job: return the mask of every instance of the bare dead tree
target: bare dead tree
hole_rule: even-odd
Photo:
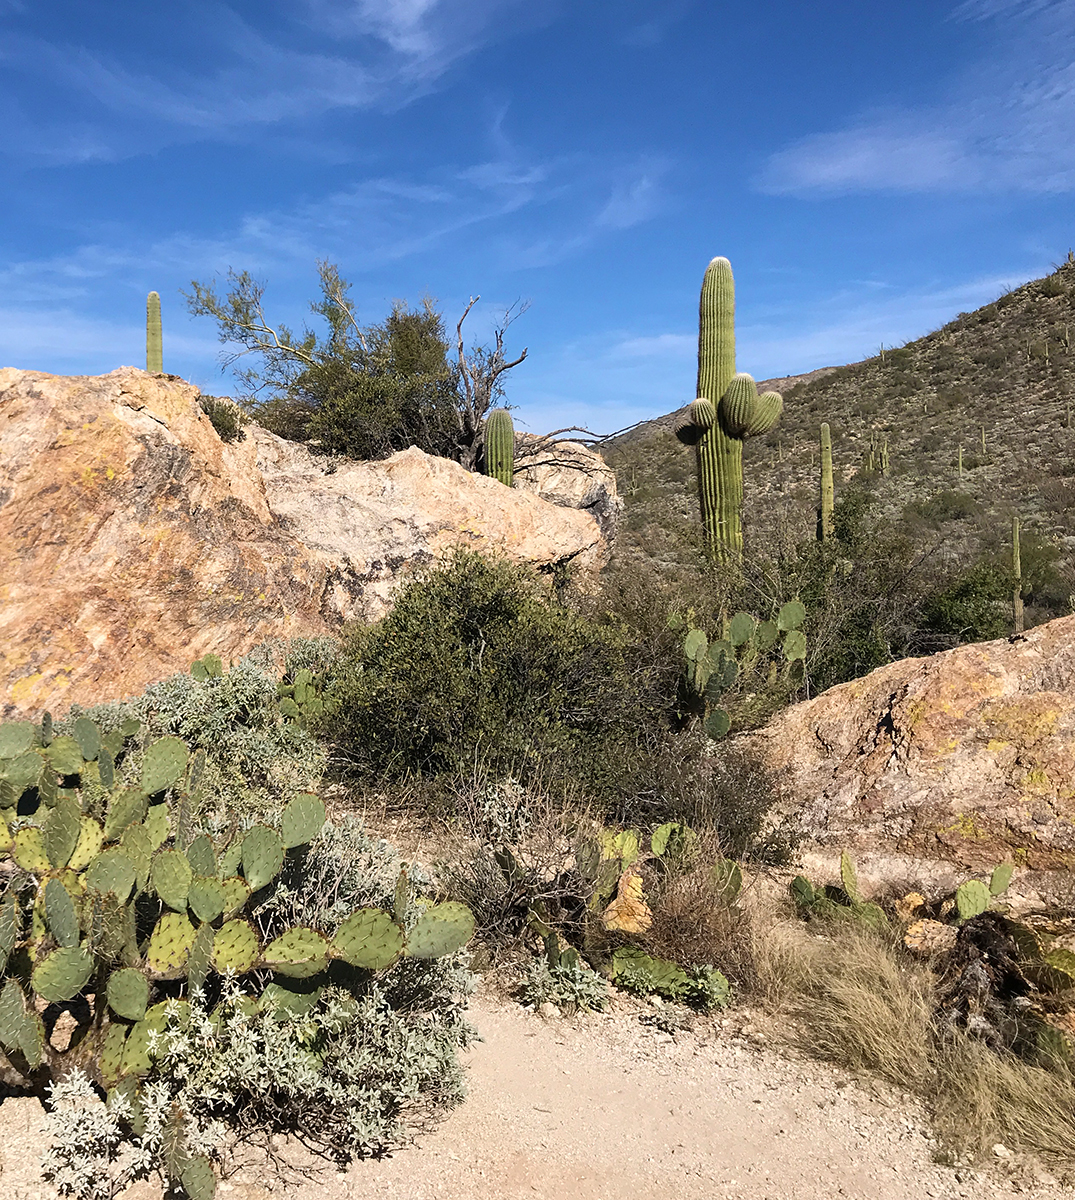
[[[460,463],[470,471],[476,470],[483,442],[484,418],[503,394],[502,376],[527,358],[527,347],[515,360],[507,361],[503,350],[504,336],[509,325],[526,311],[528,304],[516,303],[508,309],[495,329],[493,346],[473,347],[468,355],[464,347],[463,324],[481,296],[473,296],[457,324],[457,340],[461,397],[457,409],[459,431]]]

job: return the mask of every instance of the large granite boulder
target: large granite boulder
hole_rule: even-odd
[[[457,545],[496,553],[543,568],[571,564],[583,580],[606,562],[609,546],[596,520],[583,509],[556,506],[529,490],[513,489],[412,448],[378,463],[332,463],[252,425],[242,441],[225,445],[201,410],[198,390],[176,378],[123,368],[101,377],[64,377],[10,369],[0,370],[0,714],[7,717],[132,695],[210,651],[232,660],[267,638],[333,633],[349,618],[375,619],[387,611],[392,590],[408,573],[431,563]]]
[[[803,836],[801,859],[809,871],[831,875],[841,847],[854,851],[865,880],[894,887],[923,883],[941,890],[1000,861],[1016,862],[1018,889],[1054,896],[1075,891],[1075,615],[1055,620],[1012,638],[966,646],[925,658],[901,660],[790,708],[743,742],[774,772],[781,796],[779,811]]]

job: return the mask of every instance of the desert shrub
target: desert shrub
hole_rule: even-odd
[[[1007,633],[1011,622],[1010,608],[1012,587],[1011,573],[995,562],[981,561],[957,573],[953,579],[932,595],[925,598],[922,608],[923,621],[926,627],[939,633],[952,635],[964,642],[986,640],[999,637]]]
[[[565,963],[559,962],[552,966],[543,955],[528,962],[519,996],[521,1002],[537,1008],[544,1003],[550,1003],[569,1012],[602,1010],[608,1002],[608,986],[607,981],[576,957]]]
[[[661,779],[664,801],[659,807],[655,803],[649,818],[681,821],[704,836],[711,837],[721,853],[735,859],[780,864],[787,862],[796,842],[790,831],[769,817],[779,795],[770,774],[748,749],[733,740],[719,745],[700,771],[692,752],[687,749],[687,737],[681,737],[671,744],[672,750],[660,761],[664,769]]]
[[[210,396],[202,396],[199,401],[201,409],[209,418],[216,432],[226,444],[241,440],[245,437],[243,413],[231,398],[221,398]]]
[[[575,780],[605,803],[630,785],[631,773],[643,756],[649,731],[666,720],[666,702],[647,667],[636,660],[629,631],[619,622],[585,615],[560,600],[528,569],[459,551],[450,561],[402,587],[392,612],[376,625],[352,631],[328,696],[330,712],[323,724],[343,762],[359,777],[388,780],[470,773],[476,761],[490,778],[513,777],[525,784],[536,778]]]

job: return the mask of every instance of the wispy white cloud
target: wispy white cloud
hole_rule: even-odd
[[[229,268],[244,269],[268,283],[267,307],[275,319],[299,326],[307,319],[316,259],[335,260],[355,285],[354,295],[366,320],[383,312],[383,270],[408,259],[421,263],[436,261],[438,249],[471,247],[482,267],[462,284],[484,289],[484,280],[511,278],[538,259],[532,244],[530,258],[518,251],[526,238],[516,230],[557,229],[543,253],[558,259],[618,234],[624,226],[642,219],[654,201],[648,185],[636,189],[630,181],[653,177],[653,164],[640,163],[633,172],[623,163],[577,156],[540,162],[516,152],[512,157],[440,170],[424,178],[372,177],[297,207],[254,211],[212,236],[179,231],[143,239],[120,227],[94,230],[79,246],[61,254],[0,264],[0,290],[12,312],[0,339],[0,361],[25,363],[82,372],[89,347],[91,363],[116,363],[115,348],[132,343],[127,328],[99,328],[89,315],[73,323],[86,334],[70,340],[65,313],[99,311],[103,296],[113,295],[115,310],[140,312],[144,291],[154,287],[168,299],[170,346],[180,358],[186,353],[172,335],[186,323],[176,288],[186,288],[191,279],[220,279]],[[516,294],[505,303],[489,296],[468,324],[481,337]],[[207,360],[202,342],[189,352],[196,367]],[[606,216],[617,205],[623,208],[617,221]],[[466,297],[443,297],[450,306]],[[436,287],[433,277],[417,286]]]
[[[771,156],[757,182],[762,190],[777,194],[828,195],[867,191],[911,192],[1005,190],[1054,194],[1075,189],[1075,39],[1075,0],[968,0],[952,12],[953,19],[995,22],[997,47],[988,57],[952,80],[946,103],[903,112],[864,113],[843,129],[811,135]]]
[[[270,37],[219,0],[176,10],[175,20],[197,23],[206,67],[170,61],[158,69],[146,67],[156,56],[97,49],[81,44],[10,33],[0,47],[0,60],[12,71],[30,72],[37,82],[47,80],[56,93],[78,96],[79,120],[71,122],[68,115],[41,118],[12,91],[0,105],[9,109],[9,119],[0,123],[0,144],[10,153],[49,163],[107,161],[193,137],[233,138],[269,126],[299,122],[331,111],[400,106],[429,90],[455,62],[494,38],[507,36],[523,22],[535,23],[551,14],[555,0],[393,0],[309,0],[303,11],[310,35],[301,49],[286,26]]]

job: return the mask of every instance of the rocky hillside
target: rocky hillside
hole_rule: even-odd
[[[764,383],[785,393],[784,415],[772,434],[745,444],[745,525],[756,540],[781,528],[794,537],[811,537],[816,520],[819,424],[831,424],[837,495],[852,480],[870,485],[883,512],[915,536],[965,559],[1001,544],[1008,536],[1011,515],[1019,514],[1025,526],[1060,544],[1066,559],[1075,559],[1075,538],[1067,515],[1075,496],[1075,430],[1072,411],[1075,380],[1075,258],[1070,258],[1051,275],[1028,283],[906,345],[858,363]],[[697,512],[693,452],[673,436],[684,410],[639,427],[601,450],[616,470],[626,505],[626,536],[637,548],[670,564],[683,559],[696,543]],[[870,446],[888,445],[889,467],[884,474],[869,471]]]

